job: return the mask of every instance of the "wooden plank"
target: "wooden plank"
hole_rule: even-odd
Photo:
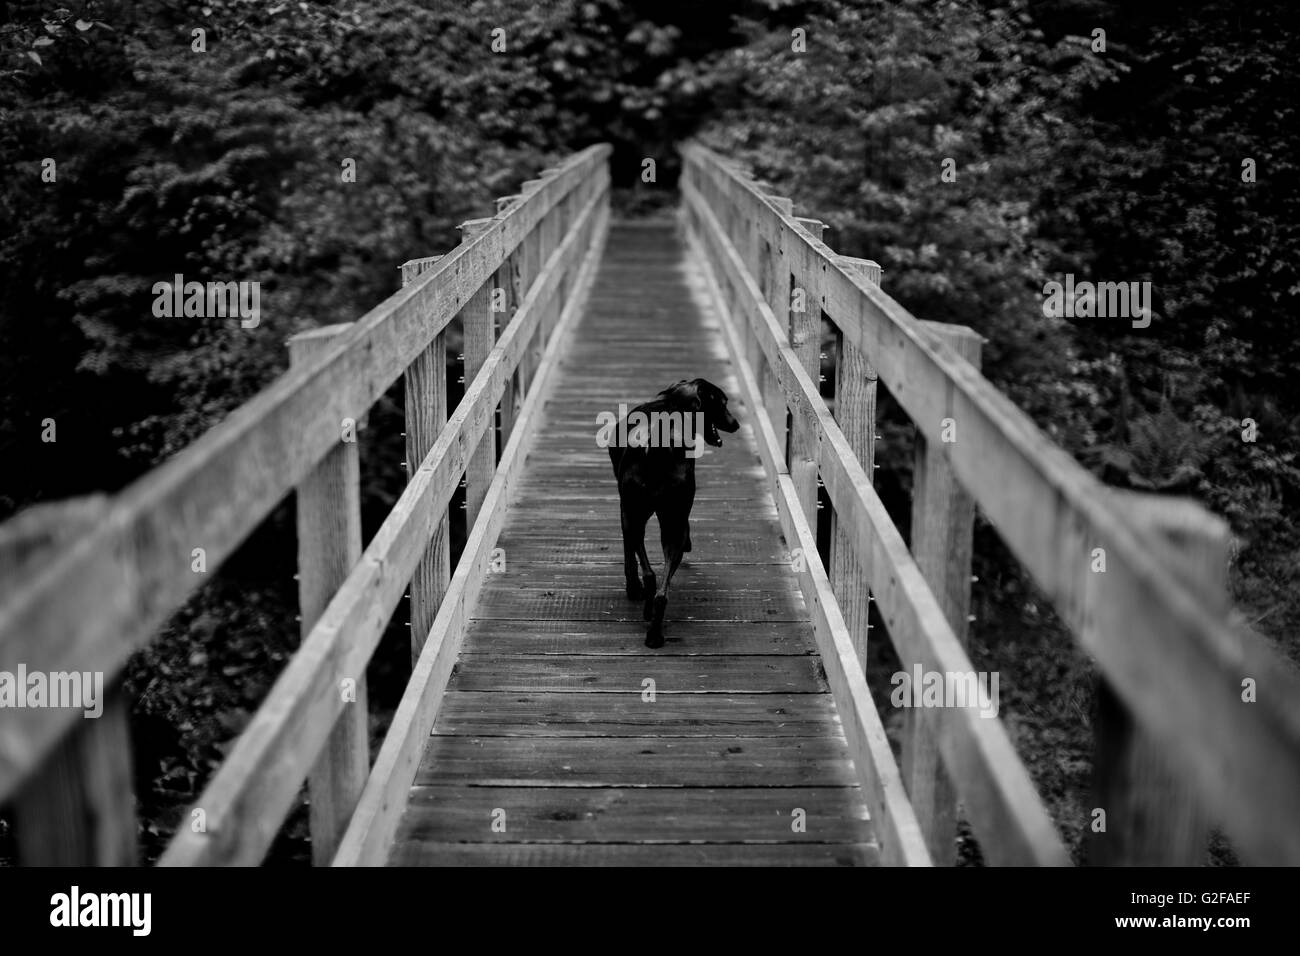
[[[459,314],[463,331],[463,362],[465,394],[469,394],[471,384],[481,371],[495,343],[495,317],[491,310],[492,285],[484,282],[469,298]],[[496,413],[494,408],[487,440],[480,443],[471,457],[465,473],[465,494],[466,528],[473,527],[496,468]],[[470,219],[460,225],[462,243],[471,242],[496,224],[494,219]]]
[[[723,866],[871,866],[879,863],[878,848],[871,844],[841,845],[817,844],[629,844],[594,845],[572,844],[469,844],[406,843],[396,847],[392,863],[401,866],[568,866],[669,867],[706,865]]]
[[[786,538],[800,548],[804,558],[799,577],[812,620],[827,679],[839,709],[852,762],[875,824],[884,862],[893,865],[930,865],[923,838],[905,794],[889,743],[820,560],[814,535],[807,522],[785,469],[775,431],[760,417],[757,426],[762,439],[758,445],[765,467],[779,493],[775,496]],[[752,406],[758,399],[758,385],[741,352],[741,346],[728,313],[719,317],[747,403]],[[688,236],[697,262],[701,264],[715,303],[722,303],[716,276],[696,233]]]
[[[476,616],[482,619],[529,621],[546,618],[576,621],[619,621],[638,624],[643,622],[641,605],[627,600],[623,593],[592,594],[581,590],[557,591],[553,594],[519,589],[498,592],[490,584],[485,590],[485,599]],[[668,622],[716,621],[805,621],[807,613],[797,595],[756,591],[718,594],[674,589],[668,612]],[[684,628],[682,634],[673,635],[685,638],[688,632]]]
[[[409,482],[433,447],[447,420],[446,330],[436,334],[430,345],[413,360],[404,375],[405,405],[406,474]],[[433,536],[413,575],[410,586],[411,642],[412,662],[417,659],[448,585],[450,574],[450,550],[449,515],[443,511],[435,524]],[[404,282],[413,281],[419,273],[414,271],[408,280],[404,272]],[[439,260],[431,256],[430,265]]]
[[[603,249],[608,221],[608,193],[599,193],[594,217],[586,211],[570,234],[577,238],[575,247],[585,252],[571,294],[536,372],[482,509],[487,520],[477,523],[471,531],[450,588],[377,757],[367,787],[332,865],[338,866],[377,865],[385,861],[425,744],[433,724],[464,634],[465,625],[486,576],[492,550],[504,518],[512,481],[516,479],[526,458],[536,419],[547,398],[550,374],[562,354],[566,332],[581,311],[592,274]],[[516,316],[502,340],[503,344],[528,325],[525,317]],[[544,273],[528,294],[532,298],[548,281]],[[555,256],[567,255],[564,245]]]
[[[1138,726],[1130,712],[1102,679],[1097,688],[1092,806],[1106,812],[1105,831],[1089,830],[1088,857],[1089,865],[1196,866],[1206,863],[1209,823],[1207,813],[1185,775],[1170,763],[1167,753]],[[1127,492],[1112,492],[1116,505],[1136,522],[1145,524],[1166,541],[1169,559],[1189,583],[1225,613],[1230,603],[1227,584],[1231,535],[1226,522],[1209,514],[1194,501]],[[1124,610],[1118,608],[1098,613],[1098,627]]]
[[[129,724],[129,706],[118,685],[97,685],[94,673],[80,670],[77,684],[86,707],[69,709],[79,719],[56,745],[49,757],[18,791],[13,802],[16,854],[19,864],[33,866],[129,866],[138,861]],[[110,505],[104,495],[96,495],[31,506],[0,527],[0,576],[12,587],[22,587],[47,569],[54,556],[100,521]],[[38,663],[26,662],[29,672],[43,670]],[[92,718],[96,706],[103,709]]]
[[[436,843],[475,842],[494,844],[546,843],[623,844],[633,843],[834,844],[871,842],[871,831],[864,805],[854,797],[854,788],[835,787],[719,788],[648,787],[644,788],[544,788],[436,786],[413,789],[410,810],[404,820],[398,842]],[[802,831],[792,827],[795,809],[804,811]]]
[[[918,434],[913,469],[913,493],[910,547],[918,565],[944,612],[958,640],[966,647],[975,508],[973,500],[961,487],[941,451]],[[956,793],[942,765],[938,741],[939,725],[927,708],[912,708],[906,715],[902,767],[910,796],[936,865],[955,865],[957,858],[957,816]],[[971,329],[930,324],[928,330],[978,369],[980,365],[982,338]]]
[[[18,792],[13,803],[17,863],[23,866],[135,866],[138,860],[137,835],[129,727],[129,704],[119,687],[103,688],[101,716],[80,721]]]
[[[455,481],[491,422],[490,416],[539,316],[537,305],[553,287],[545,279],[540,281],[450,419],[434,447],[371,542],[362,559],[276,683],[199,802],[207,813],[208,827],[206,834],[178,833],[161,862],[176,864],[257,862],[270,844],[305,772],[305,762],[313,760],[323,740],[322,734],[343,709],[336,689],[340,680],[363,670],[432,535],[439,515],[447,508]],[[589,201],[582,219],[556,254],[556,260],[583,252],[605,204],[604,193]],[[455,585],[455,577],[429,639],[438,638],[433,654],[442,646],[437,620],[463,612],[459,599],[448,607]],[[479,559],[461,557],[466,573]],[[364,809],[368,784],[357,813]],[[421,662],[431,655],[427,644]]]
[[[792,350],[813,381],[819,383],[821,379],[821,345],[822,307],[825,300],[818,272],[799,271],[793,277],[792,297],[782,314],[788,316],[787,329]],[[788,465],[792,482],[810,528],[817,529],[818,493],[817,446],[816,425],[792,410]],[[821,231],[816,220],[795,220],[803,227],[815,224],[816,238],[809,236],[810,241],[820,242]],[[802,302],[793,301],[795,294],[801,295]]]
[[[869,481],[874,481],[877,374],[861,351],[839,333],[837,325],[837,347],[835,382],[835,417],[849,446],[861,465]],[[855,651],[865,671],[870,627],[870,592],[869,585],[851,542],[832,506],[829,558],[829,577],[849,630]],[[844,268],[879,277],[879,268],[872,261],[839,256],[835,261]]]
[[[1159,556],[1161,547],[1149,532],[1133,526],[1113,510],[1098,481],[1051,442],[1017,407],[947,347],[930,339],[915,318],[879,289],[840,270],[799,236],[793,224],[781,222],[779,232],[791,243],[796,264],[827,267],[828,311],[841,318],[845,335],[873,359],[883,381],[915,423],[936,440],[943,417],[957,419],[966,437],[944,449],[956,475],[1104,672],[1139,720],[1192,773],[1245,857],[1261,863],[1300,862],[1300,827],[1276,827],[1300,801],[1300,714],[1288,704],[1300,695],[1300,682],[1255,635],[1234,631]],[[780,220],[764,197],[712,161],[709,151],[693,145],[684,149],[683,189],[699,209],[706,209],[697,185],[741,215]],[[1134,617],[1103,633],[1087,626],[1095,580],[1090,568],[1093,547],[1105,547],[1110,569],[1136,597]],[[1247,707],[1239,706],[1242,674],[1278,689]]]
[[[623,786],[661,786],[668,780],[676,787],[731,787],[826,786],[853,787],[857,782],[844,740],[827,737],[733,737],[711,738],[673,737],[483,737],[433,736],[415,779],[416,786],[452,783],[504,786],[590,787]]]
[[[828,492],[871,585],[905,672],[920,664],[924,670],[960,674],[974,672],[968,658],[864,471],[805,371],[791,354],[782,330],[698,192],[687,182],[683,187],[706,230],[701,235],[723,280],[745,288],[743,315],[752,320],[765,353],[778,371],[785,394],[818,422],[821,437],[819,467]],[[942,727],[940,738],[945,766],[958,786],[967,814],[989,861],[1000,863],[1066,864],[1068,857],[1049,816],[999,721],[984,719],[975,707],[936,708]]]
[[[359,453],[356,421],[339,422],[339,437],[335,445],[296,488],[296,516],[300,635],[305,641],[335,595],[359,560],[362,552]],[[313,865],[328,865],[360,795],[369,769],[368,697],[365,670],[350,674],[351,693],[339,693],[345,703],[309,776],[311,842]],[[347,324],[324,327],[289,338],[290,366],[309,363],[350,330]]]
[[[435,724],[435,734],[484,736],[691,736],[714,737],[737,736],[819,736],[834,726],[835,711],[828,693],[762,694],[667,694],[647,703],[640,689],[631,693],[586,694],[543,691],[508,693],[504,692],[448,691]]]
[[[827,690],[818,662],[808,656],[761,656],[677,657],[648,654],[639,657],[583,656],[505,655],[495,652],[462,655],[448,688],[467,691],[558,691],[592,693],[641,693],[644,680],[653,679],[655,695],[721,693],[813,693]],[[628,637],[644,646],[643,634],[639,630]]]
[[[609,622],[535,621],[522,626],[510,621],[475,620],[471,623],[465,645],[467,649],[485,647],[501,653],[612,655],[640,655],[647,651],[643,643],[630,639],[632,633],[626,624]],[[810,626],[805,622],[749,622],[738,628],[729,623],[697,622],[690,626],[689,640],[669,640],[659,655],[711,655],[784,654],[801,655],[815,653]]]
[[[191,571],[191,551],[204,547],[210,574],[336,443],[339,420],[349,416],[359,420],[445,325],[468,292],[480,286],[504,256],[571,190],[593,197],[606,189],[608,145],[587,149],[576,162],[514,208],[490,231],[445,257],[429,272],[369,312],[319,360],[285,375],[179,455],[114,496],[110,511],[94,530],[75,541],[29,586],[0,591],[0,669],[12,670],[20,662],[41,662],[46,670],[98,670],[111,682],[130,654],[147,643],[157,628],[208,576]],[[74,719],[67,713],[29,709],[9,714],[10,731],[0,739],[0,800],[32,771]]]

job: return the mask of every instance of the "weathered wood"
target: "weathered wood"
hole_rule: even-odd
[[[1197,866],[1206,862],[1209,821],[1201,802],[1183,773],[1173,766],[1164,750],[1143,731],[1104,680],[1098,682],[1094,734],[1093,797],[1091,808],[1105,810],[1106,830],[1098,832],[1089,817],[1088,863],[1092,865]],[[1115,505],[1135,522],[1149,528],[1167,544],[1167,558],[1190,585],[1196,588],[1216,609],[1228,610],[1228,559],[1231,537],[1227,523],[1209,514],[1194,501],[1114,491]],[[1124,609],[1099,614],[1099,627],[1106,620]]]
[[[469,393],[470,386],[483,367],[495,343],[495,317],[491,310],[492,286],[488,281],[473,293],[459,313],[463,330],[464,378],[465,394]],[[494,409],[487,439],[480,444],[471,457],[465,473],[465,496],[466,528],[472,527],[476,520],[496,468],[496,410]],[[473,219],[461,224],[462,243],[471,242],[494,225],[493,219]]]
[[[19,864],[44,866],[133,866],[138,858],[129,730],[129,707],[118,686],[96,685],[94,673],[81,670],[77,679],[85,707],[69,710],[78,718],[37,772],[22,786],[14,798],[15,839]],[[0,575],[11,588],[25,587],[47,570],[54,556],[100,521],[110,505],[104,495],[97,495],[31,506],[0,527]],[[42,656],[24,661],[29,672],[41,671],[51,675]],[[96,716],[86,716],[96,707],[103,708]]]
[[[104,711],[97,717],[78,723],[19,791],[14,801],[14,828],[18,864],[25,866],[133,866],[138,862],[137,835],[129,726],[129,704],[119,687],[102,687],[99,702]]]
[[[299,484],[296,496],[300,632],[305,641],[335,594],[359,560],[362,552],[358,438],[356,421],[340,421],[338,443]],[[311,842],[313,865],[328,865],[366,780],[369,766],[368,697],[364,668],[343,679],[351,682],[350,691],[338,690],[345,704],[309,777]],[[289,340],[290,366],[306,364],[330,348],[339,336],[348,334],[349,324],[324,327],[294,336]]]
[[[483,843],[502,844],[573,842],[586,844],[671,843],[703,842],[745,844],[785,842],[796,844],[868,843],[872,837],[864,806],[852,799],[852,788],[803,786],[775,788],[602,787],[598,788],[450,786],[419,787],[411,792],[411,804],[398,842],[455,842],[470,834]],[[804,811],[805,829],[792,830],[792,810]],[[500,823],[493,828],[494,812]]]
[[[447,419],[446,334],[445,330],[436,335],[430,345],[414,359],[404,375],[405,400],[406,475],[409,482],[432,448]],[[417,659],[448,585],[450,574],[450,542],[448,513],[443,512],[436,523],[432,539],[418,564],[410,585],[410,611],[412,663]],[[419,273],[415,272],[403,281],[413,281]],[[431,266],[440,256],[427,260]]]
[[[553,265],[565,257],[586,252],[599,211],[605,207],[604,179],[588,203],[582,216],[481,370],[422,465],[301,649],[292,659],[202,797],[200,805],[207,811],[208,828],[205,834],[178,833],[162,860],[171,864],[256,862],[264,853],[289,806],[308,761],[313,760],[323,740],[323,727],[330,727],[342,708],[336,689],[341,678],[354,675],[363,669],[427,546],[459,476],[490,425],[492,412],[538,321],[540,304],[553,290]],[[438,615],[457,612],[454,579]],[[436,621],[428,642],[441,641]],[[427,644],[421,662],[431,655]]]
[[[821,333],[823,296],[819,273],[800,273],[792,277],[791,300],[787,304],[789,342],[796,357],[814,382],[821,382]],[[808,525],[816,533],[818,502],[817,437],[815,424],[792,411],[788,462],[789,472]],[[788,216],[793,210],[785,210]],[[796,295],[801,301],[794,301]]]
[[[580,656],[501,655],[494,652],[480,656],[462,655],[455,677],[447,685],[452,689],[468,691],[496,690],[511,693],[529,691],[563,691],[576,694],[641,692],[643,680],[654,679],[657,695],[716,693],[814,693],[827,690],[817,663],[808,656],[730,656],[711,659],[706,666],[697,658],[644,655],[640,657]]]
[[[427,739],[432,727],[463,637],[468,616],[486,577],[511,491],[535,436],[532,429],[546,399],[550,371],[559,362],[566,331],[584,304],[584,294],[604,245],[608,219],[607,180],[551,260],[556,263],[571,255],[582,257],[574,294],[567,303],[530,388],[483,505],[486,518],[472,527],[451,585],[374,764],[371,777],[333,865],[374,865],[384,861],[395,833]],[[528,302],[540,298],[539,292],[550,286],[554,273],[549,262],[529,291],[524,308],[509,327],[498,348],[521,346],[530,340],[537,320],[528,315]]]
[[[1272,824],[1300,802],[1300,715],[1285,703],[1300,696],[1300,683],[1254,635],[1236,632],[1166,565],[1151,535],[1131,526],[1109,506],[1098,482],[1052,442],[1004,396],[949,349],[932,341],[913,317],[881,290],[840,270],[791,226],[767,215],[790,244],[793,262],[806,268],[827,266],[828,312],[840,318],[845,336],[871,357],[883,381],[928,439],[939,440],[937,424],[948,413],[965,424],[965,439],[944,449],[957,477],[1101,667],[1137,718],[1195,777],[1242,853],[1258,862],[1300,862],[1300,827],[1281,832]],[[707,206],[696,184],[721,205],[732,204],[740,216],[760,216],[770,205],[752,186],[716,164],[707,150],[693,144],[684,150],[683,190]],[[1134,617],[1105,632],[1085,627],[1093,585],[1088,551],[1105,546],[1111,570],[1136,598]],[[1243,674],[1281,689],[1241,708],[1238,687]]]
[[[844,739],[826,735],[815,737],[648,737],[492,737],[432,736],[415,780],[417,787],[436,782],[497,786],[589,787],[594,786],[661,786],[670,779],[675,787],[771,787],[774,781],[812,787],[853,787],[857,781]]]
[[[860,463],[869,481],[874,481],[877,375],[862,352],[844,338],[836,325],[837,343],[834,416],[848,444]],[[829,559],[829,576],[858,657],[865,671],[869,638],[870,588],[858,558],[834,508],[832,506]],[[843,268],[879,277],[879,270],[872,261],[840,256],[835,261]]]
[[[551,792],[523,798],[557,806],[555,839],[584,838],[566,819],[580,820],[591,781],[604,772],[625,777],[648,761],[657,787],[670,787],[690,809],[690,829],[724,840],[736,822],[722,823],[728,794],[742,793],[757,806],[765,798],[781,801],[805,778],[806,745],[845,747],[831,714],[828,693],[788,694],[787,687],[825,688],[805,620],[776,625],[766,613],[769,592],[791,602],[794,579],[787,556],[784,566],[737,564],[736,544],[781,543],[765,488],[750,475],[735,494],[751,513],[702,496],[692,517],[693,550],[673,581],[667,646],[647,651],[640,602],[628,602],[621,585],[622,554],[616,513],[587,509],[560,477],[542,488],[530,475],[555,450],[555,462],[573,462],[586,449],[603,463],[600,484],[584,479],[581,489],[615,504],[606,451],[594,445],[595,420],[582,403],[613,410],[621,398],[640,402],[685,374],[703,375],[726,389],[742,422],[753,418],[715,344],[716,328],[699,314],[692,275],[681,272],[671,224],[620,226],[591,293],[592,306],[565,356],[537,442],[546,450],[530,456],[520,485],[534,490],[514,497],[499,541],[505,564],[484,586],[439,714],[422,778],[442,792],[463,792],[452,779],[481,771],[527,779],[550,773],[573,800]],[[647,363],[635,342],[603,339],[601,332],[631,313],[627,303],[649,301],[664,309],[654,328],[670,332],[678,349],[694,358],[689,371]],[[743,428],[698,464],[697,482],[704,493],[732,483],[732,462],[753,457],[753,428]],[[840,815],[834,826],[862,825],[867,813],[851,775],[836,802],[809,809],[818,821],[830,810]],[[423,812],[417,787],[390,859],[410,860]],[[558,564],[590,535],[600,535],[614,550],[605,552],[605,566]],[[449,814],[440,836],[473,842],[483,834],[476,812]],[[624,622],[566,620],[599,606],[589,596],[617,579],[607,609]],[[659,839],[613,814],[598,839]],[[493,621],[484,617],[527,601],[532,620]],[[734,609],[735,623],[690,621],[719,605]],[[761,773],[743,757],[757,746],[770,755]],[[791,840],[818,839],[791,825],[789,806],[784,824]],[[706,774],[751,787],[708,788]],[[455,754],[480,752],[496,748],[486,761],[463,761]],[[592,367],[609,371],[597,388],[588,388]],[[653,563],[660,564],[653,522],[648,534]],[[548,507],[550,488],[564,489],[565,500]],[[487,793],[486,778],[473,780],[473,797]],[[727,545],[715,544],[711,529],[726,529]],[[763,702],[782,701],[779,712],[764,709]],[[658,822],[674,828],[674,813]]]
[[[920,830],[907,801],[890,746],[871,697],[817,552],[816,541],[794,493],[774,430],[761,417],[755,425],[760,437],[758,449],[770,479],[779,487],[776,500],[786,538],[798,549],[802,559],[795,566],[814,623],[814,633],[844,727],[852,762],[872,815],[885,863],[928,866],[929,861]],[[744,363],[735,323],[727,312],[718,316],[748,403],[756,403],[759,390],[750,368]],[[705,275],[714,303],[721,303],[716,274],[710,268]],[[708,262],[695,236],[690,236],[697,261]]]
[[[965,647],[967,641],[975,503],[957,481],[940,450],[918,435],[914,457],[911,532],[911,550],[956,636]],[[957,795],[942,766],[938,741],[939,725],[930,710],[915,707],[906,714],[902,766],[909,793],[936,865],[954,865],[957,857]],[[981,356],[981,337],[968,328],[927,323],[926,329],[978,369]],[[951,437],[961,440],[961,423],[953,419]]]
[[[821,736],[833,725],[835,712],[829,693],[674,693],[647,702],[639,685],[636,690],[624,693],[584,694],[550,691],[506,693],[498,689],[487,691],[448,691],[435,724],[435,733],[467,736],[661,736],[725,737],[730,736],[811,737]]]
[[[870,866],[879,863],[878,848],[873,844],[834,845],[830,844],[487,844],[464,843],[444,844],[410,842],[401,845],[392,862],[401,866],[608,866],[629,867],[732,866]]]
[[[191,571],[191,550],[204,547],[210,574],[337,442],[338,423],[344,416],[359,419],[442,330],[468,294],[481,285],[510,250],[571,190],[590,196],[605,188],[608,145],[590,147],[476,240],[457,249],[419,279],[366,314],[321,358],[284,376],[179,455],[115,496],[103,522],[61,551],[47,572],[31,585],[0,593],[0,669],[12,670],[19,661],[47,660],[51,669],[100,671],[110,683],[131,653],[146,644],[156,629],[207,576]],[[10,731],[0,739],[0,800],[12,792],[75,719],[60,711],[27,709],[7,715]]]
[[[620,622],[577,622],[561,620],[535,621],[521,627],[516,623],[483,619],[472,622],[467,638],[470,643],[482,643],[503,653],[611,655],[644,655],[646,647],[628,639],[628,627]],[[748,622],[740,628],[725,622],[696,622],[690,627],[690,642],[669,640],[665,648],[671,655],[698,656],[768,654],[802,655],[815,653],[810,625],[805,622]],[[700,565],[692,565],[692,574],[700,571]],[[787,561],[779,567],[785,572],[789,565]],[[587,565],[588,570],[597,570],[599,566]]]
[[[860,464],[821,399],[817,388],[794,356],[782,328],[700,194],[687,180],[683,185],[688,201],[695,204],[705,231],[699,233],[703,260],[714,264],[713,281],[736,284],[742,289],[739,321],[751,320],[786,398],[817,422],[820,434],[819,465],[823,481],[879,603],[891,638],[906,671],[919,663],[926,671],[965,674],[974,672],[969,660]],[[975,707],[936,708],[942,726],[941,739],[945,767],[959,784],[963,803],[978,837],[987,838],[987,858],[996,863],[1063,864],[1069,860],[1049,816],[999,722],[982,718]],[[723,316],[723,330],[729,330],[731,317]],[[822,604],[810,600],[815,615]],[[881,845],[888,853],[888,844],[882,834]],[[840,616],[831,598],[835,618]]]

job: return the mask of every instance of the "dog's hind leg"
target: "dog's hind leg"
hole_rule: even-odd
[[[644,542],[646,525],[650,514],[631,511],[624,505],[620,508],[624,546],[624,566],[627,597],[631,600],[644,600],[644,616],[648,621],[657,585],[655,575],[650,565]],[[639,582],[637,576],[638,566],[641,574]]]
[[[646,645],[652,648],[660,648],[664,642],[664,620],[669,591],[672,578],[679,566],[689,537],[687,518],[685,514],[667,513],[662,511],[658,514],[661,530],[661,541],[665,562],[665,582],[662,592],[654,596],[651,623],[647,632]]]
[[[620,503],[620,516],[624,556],[624,568],[626,592],[628,600],[641,600],[645,597],[638,571],[638,550],[644,551],[644,519],[638,522],[629,516],[626,506]]]

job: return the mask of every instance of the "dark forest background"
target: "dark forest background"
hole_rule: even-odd
[[[383,0],[0,3],[0,521],[36,502],[121,487],[186,446],[286,368],[285,338],[304,327],[354,320],[398,288],[400,262],[454,247],[457,226],[557,159],[594,142],[612,142],[617,207],[626,214],[667,212],[675,202],[676,142],[695,135],[740,161],[827,225],[836,251],[880,261],[887,291],[920,317],[970,325],[986,336],[984,372],[1080,461],[1113,485],[1194,496],[1230,521],[1237,539],[1230,580],[1239,618],[1300,660],[1300,491],[1296,311],[1300,293],[1300,48],[1295,4],[1225,0],[927,0],[578,0],[447,3]],[[130,665],[143,848],[154,857],[297,644],[293,515],[286,504]],[[988,527],[979,527],[972,651],[977,667],[1002,670],[1003,718],[1077,854],[1087,818],[1092,672]],[[1064,273],[1154,284],[1155,317],[1144,331],[1117,320],[1044,318],[1042,284]],[[262,322],[153,318],[151,285],[174,274],[261,282]],[[372,533],[403,487],[400,394],[377,407],[362,444],[366,535]],[[905,501],[910,479],[910,427],[884,402],[878,483],[890,503]],[[406,630],[395,624],[371,670],[377,736],[405,681]],[[271,859],[304,861],[305,816],[299,808]],[[657,159],[658,182],[639,182],[645,157]],[[357,183],[340,182],[340,162],[356,159]],[[943,159],[956,160],[956,182],[939,181]],[[494,28],[505,29],[506,52],[490,51]],[[56,160],[57,181],[42,182],[44,158]],[[56,421],[57,442],[42,442],[43,420]],[[791,49],[794,29],[806,30],[806,53]],[[1258,441],[1241,440],[1246,418],[1257,422]],[[194,52],[193,29],[204,29],[206,52]]]

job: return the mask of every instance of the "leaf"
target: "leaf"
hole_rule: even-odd
[[[25,55],[39,65],[43,65],[43,62],[40,56],[36,53],[31,51],[27,51]]]
[[[43,47],[51,45],[55,42],[51,37],[41,37],[33,41],[32,47]]]
[[[75,23],[75,26],[78,31],[84,32],[91,29],[94,26],[93,22],[82,19],[78,19]]]

